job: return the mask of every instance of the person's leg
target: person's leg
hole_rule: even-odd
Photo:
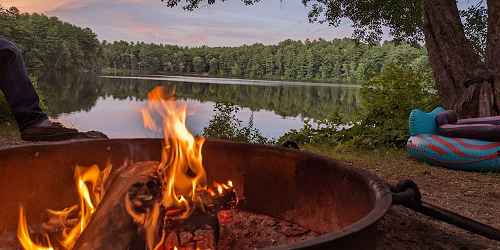
[[[41,109],[39,103],[39,98],[27,74],[23,59],[20,51],[13,43],[0,37],[0,88],[4,94],[14,116],[21,131],[35,124],[42,122],[48,118],[46,114]]]
[[[20,51],[13,43],[0,37],[0,90],[4,93],[21,132],[21,139],[31,141],[55,141],[59,140],[91,138],[95,139],[100,138],[107,138],[106,134],[96,131],[80,132],[76,129],[72,128],[68,128],[56,122],[49,121],[47,116],[41,109],[39,103],[39,98],[27,74],[23,59]]]

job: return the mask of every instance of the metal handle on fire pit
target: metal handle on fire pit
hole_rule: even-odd
[[[404,206],[415,211],[456,226],[473,233],[478,234],[493,240],[500,241],[500,230],[463,216],[448,210],[433,205],[421,200],[421,194],[417,185],[417,184],[410,180],[405,180],[400,182],[395,186],[391,186],[391,188],[393,199],[393,204]]]

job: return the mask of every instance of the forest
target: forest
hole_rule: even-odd
[[[198,74],[220,77],[231,77],[255,79],[292,80],[325,81],[346,81],[351,82],[367,80],[380,72],[384,65],[395,63],[400,63],[412,68],[424,70],[430,70],[426,54],[423,48],[389,42],[372,46],[347,38],[328,41],[321,39],[300,41],[286,40],[274,45],[253,44],[236,47],[197,47],[193,48],[163,45],[119,41],[111,43],[102,42],[104,60],[108,69],[128,70],[146,72],[162,72]]]
[[[405,43],[385,42],[373,45],[347,38],[328,41],[323,39],[302,41],[286,40],[274,45],[253,44],[236,47],[186,47],[162,44],[149,44],[141,42],[113,41],[115,42],[99,41],[96,34],[90,28],[81,28],[62,21],[55,17],[49,17],[42,14],[33,14],[21,13],[15,8],[4,9],[0,5],[0,34],[16,43],[23,52],[28,68],[32,70],[48,71],[69,70],[102,72],[112,74],[148,73],[191,74],[220,77],[283,80],[299,80],[333,82],[341,81],[354,83],[367,80],[380,73],[384,65],[397,63],[418,71],[430,71],[429,65],[425,49],[419,46],[411,46]]]
[[[102,49],[95,33],[90,28],[81,28],[66,22],[61,21],[56,17],[50,17],[40,14],[33,14],[21,13],[17,8],[13,7],[7,9],[0,7],[0,35],[12,41],[22,50],[27,67],[32,70],[48,71],[59,70],[99,71],[102,65]]]

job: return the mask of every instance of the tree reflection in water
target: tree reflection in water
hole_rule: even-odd
[[[43,77],[39,82],[40,90],[45,99],[50,115],[80,111],[88,111],[94,106],[98,97],[111,97],[121,100],[130,99],[145,100],[147,93],[155,86],[160,84],[170,87],[175,87],[178,99],[191,99],[203,102],[207,101],[216,102],[231,103],[254,110],[265,110],[272,111],[281,116],[299,116],[316,119],[322,119],[334,111],[346,114],[352,113],[359,105],[359,92],[358,88],[332,87],[302,86],[263,86],[241,85],[224,85],[195,83],[161,82],[149,80],[127,79],[108,79],[86,74],[58,74],[54,73]]]
[[[40,78],[39,87],[41,94],[44,98],[49,114],[53,117],[63,114],[78,112],[88,112],[95,107],[99,99],[108,98],[116,100],[121,100],[120,105],[125,101],[145,101],[148,92],[158,85],[175,88],[178,99],[203,103],[230,103],[257,112],[264,110],[274,112],[277,120],[286,117],[296,117],[316,119],[323,119],[333,112],[338,112],[344,114],[351,114],[359,105],[359,88],[305,86],[266,86],[244,85],[231,85],[196,83],[187,83],[134,79],[117,79],[101,78],[87,74],[69,74],[53,73]]]

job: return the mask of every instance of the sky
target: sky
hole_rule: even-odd
[[[330,27],[326,24],[312,24],[307,22],[307,9],[302,5],[300,0],[267,0],[250,7],[243,6],[240,0],[233,0],[209,6],[205,5],[193,12],[188,12],[178,8],[168,8],[158,0],[0,0],[4,7],[15,6],[24,12],[37,12],[52,16],[56,16],[62,20],[84,27],[89,27],[97,34],[99,39],[110,41],[121,40],[173,44],[185,46],[236,46],[255,43],[274,44],[286,39],[301,40],[323,38],[329,40],[335,38],[349,37],[352,33],[352,28],[347,23],[336,28]]]

